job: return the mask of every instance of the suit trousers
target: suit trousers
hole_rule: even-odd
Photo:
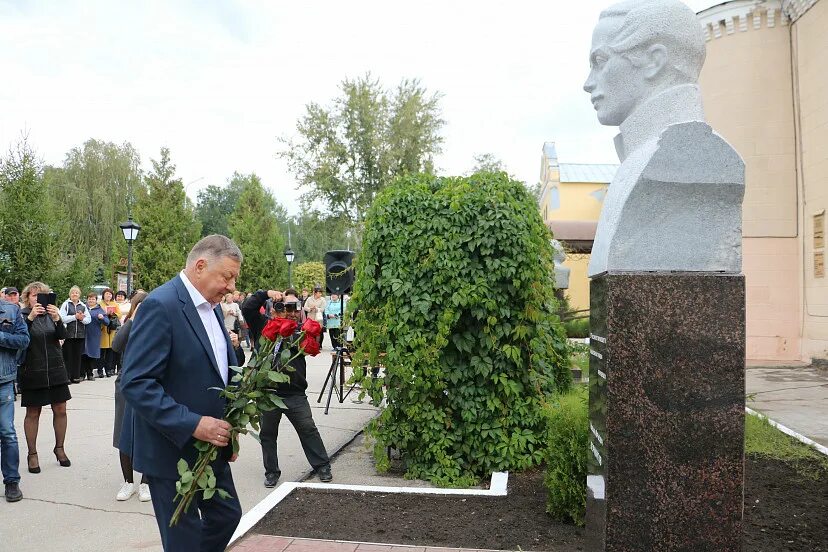
[[[191,504],[188,512],[184,513],[174,527],[168,526],[177,505],[173,500],[176,494],[175,480],[162,478],[148,477],[153,507],[165,552],[217,552],[224,551],[241,519],[242,511],[229,466],[223,462],[223,468],[219,468],[214,464],[217,486],[229,492],[232,498],[222,499],[217,493],[210,499],[204,500],[201,493],[197,493]]]
[[[314,469],[329,465],[330,461],[319,432],[314,422],[307,396],[302,395],[289,395],[282,397],[287,409],[277,409],[262,413],[260,436],[265,473],[279,477],[281,473],[278,460],[277,445],[279,426],[283,413],[294,427],[299,437],[301,445],[308,461]]]

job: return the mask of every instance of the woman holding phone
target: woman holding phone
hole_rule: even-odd
[[[24,307],[21,312],[28,327],[30,338],[30,343],[19,371],[19,383],[21,391],[21,406],[26,408],[24,430],[28,447],[27,463],[29,473],[41,473],[37,449],[37,437],[42,406],[50,405],[53,412],[53,424],[55,435],[55,446],[53,451],[59,464],[64,467],[72,465],[64,451],[64,443],[67,425],[66,402],[71,398],[68,375],[63,358],[60,341],[66,338],[66,330],[55,302],[56,297],[43,282],[32,282],[25,287],[21,297]]]

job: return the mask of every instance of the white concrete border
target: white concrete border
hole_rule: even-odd
[[[508,472],[493,472],[489,490],[418,487],[403,487],[360,485],[321,483],[289,482],[282,483],[272,492],[243,516],[228,545],[233,543],[243,536],[273,508],[297,488],[322,489],[365,492],[423,494],[463,496],[475,496],[494,497],[507,495]]]
[[[765,419],[774,427],[778,429],[782,432],[794,438],[807,445],[811,446],[828,457],[828,448],[795,431],[748,407],[745,407],[745,411],[760,418]]]

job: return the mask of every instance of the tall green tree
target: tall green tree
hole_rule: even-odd
[[[175,165],[171,162],[169,149],[162,147],[159,160],[152,160],[152,170],[146,175],[144,188],[139,191],[134,210],[134,219],[140,223],[142,227],[138,238],[133,246],[134,288],[140,287],[149,291],[176,275],[185,265],[187,255],[192,246],[197,242],[201,234],[200,222],[196,219],[193,205],[187,197],[181,179],[175,177]],[[122,244],[123,252],[127,247]]]
[[[493,154],[489,153],[482,154],[474,155],[474,166],[472,169],[471,173],[486,172],[508,172],[503,162]]]
[[[228,235],[229,231],[228,221],[234,210],[246,179],[244,175],[235,172],[226,185],[222,186],[211,185],[200,191],[197,197],[196,214],[202,225],[202,236],[214,234]]]
[[[305,288],[311,292],[316,285],[325,286],[325,265],[320,262],[305,262],[297,265],[293,271],[293,284],[294,288],[300,291]]]
[[[244,255],[244,260],[237,284],[238,288],[247,291],[262,289],[284,288],[287,283],[287,263],[284,256],[285,241],[281,231],[277,214],[279,206],[274,198],[263,186],[259,177],[252,173],[242,178],[242,190],[235,208],[228,222],[230,236],[239,247]]]
[[[45,178],[50,194],[61,207],[59,215],[71,227],[72,237],[64,246],[64,254],[74,256],[78,255],[88,257],[88,262],[103,267],[106,278],[110,277],[123,237],[117,225],[127,219],[130,207],[143,187],[140,155],[130,143],[117,144],[93,139],[89,139],[82,146],[73,148],[68,152],[62,168],[50,168],[46,171]]]
[[[0,235],[0,267],[3,285],[13,285],[19,288],[34,280],[46,280],[57,263],[57,247],[61,237],[53,203],[43,184],[43,164],[29,143],[25,133],[0,161]]]
[[[470,174],[485,172],[493,173],[500,172],[508,173],[506,166],[498,157],[490,153],[485,153],[474,156],[474,165]],[[524,186],[531,196],[536,202],[540,201],[540,197],[542,189],[540,181],[531,185],[524,181]],[[509,173],[510,178],[517,181],[517,177]]]
[[[357,240],[355,226],[348,218],[342,215],[328,215],[316,210],[306,209],[297,217],[291,231],[292,239],[292,247],[296,254],[296,259],[298,263],[311,262],[321,262],[326,251],[337,249],[355,248]]]
[[[354,222],[359,222],[377,194],[396,176],[423,171],[433,173],[433,159],[441,150],[442,138],[439,133],[445,121],[441,117],[439,105],[440,93],[430,93],[416,80],[403,80],[397,88],[390,91],[383,87],[378,80],[368,74],[355,80],[347,79],[342,82],[340,96],[334,99],[328,108],[313,102],[306,106],[306,112],[297,123],[298,138],[281,140],[284,147],[277,155],[286,160],[289,168],[305,191],[304,198],[309,204],[320,199],[333,214],[344,216]]]

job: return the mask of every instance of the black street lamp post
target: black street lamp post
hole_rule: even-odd
[[[132,220],[131,216],[129,216],[128,221],[119,225],[128,244],[128,255],[127,278],[127,297],[130,297],[132,289],[132,243],[137,239],[141,226]]]
[[[284,253],[288,264],[288,269],[289,287],[292,287],[292,264],[294,260],[295,255],[292,249],[289,246]]]

